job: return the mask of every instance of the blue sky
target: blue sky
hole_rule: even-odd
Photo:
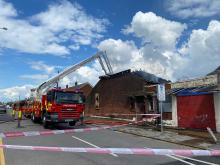
[[[115,72],[127,69],[137,70],[141,69],[161,77],[175,81],[190,78],[199,77],[204,75],[215,69],[219,64],[220,57],[218,41],[220,37],[220,2],[217,0],[181,0],[177,1],[171,0],[96,0],[91,1],[89,0],[24,0],[20,1],[14,0],[0,0],[0,27],[8,27],[7,31],[0,29],[0,101],[6,101],[12,99],[17,99],[19,95],[23,98],[28,96],[29,90],[65,68],[90,56],[99,50],[103,50],[107,51],[108,56]],[[82,82],[89,82],[94,85],[98,80],[98,76],[103,74],[99,65],[97,62],[93,62],[62,80],[60,84],[64,86],[65,84],[72,85],[75,81]]]

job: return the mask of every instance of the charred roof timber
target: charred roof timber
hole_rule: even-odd
[[[115,74],[102,76],[98,77],[102,80],[107,79],[111,79],[115,78],[120,77],[131,74],[134,75],[135,75],[150,83],[158,84],[159,83],[169,83],[170,81],[164,79],[156,76],[153,74],[148,73],[143,71],[133,71],[132,73],[130,69],[129,69],[121,72],[119,72]]]
[[[101,76],[99,77],[101,80],[106,79],[110,79],[120,77],[131,73],[131,71],[129,68],[128,70],[122,71],[114,74]]]
[[[144,80],[148,82],[157,84],[164,83],[169,83],[170,81],[164,79],[156,76],[153,74],[142,71],[134,71],[136,72],[132,72],[132,73],[137,75],[144,79]]]

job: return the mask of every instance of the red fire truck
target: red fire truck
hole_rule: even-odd
[[[42,102],[36,101],[34,101],[31,117],[31,118],[33,122],[42,121],[44,127],[46,128],[51,125],[55,123],[68,123],[72,126],[83,117],[83,112],[85,108],[85,98],[82,92],[74,91],[70,92],[69,90],[68,92],[63,89],[52,89],[45,93],[47,94],[42,96],[41,101]]]

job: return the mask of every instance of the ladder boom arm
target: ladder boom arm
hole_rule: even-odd
[[[83,61],[68,68],[63,71],[57,75],[53,77],[47,81],[43,83],[36,88],[37,95],[38,95],[46,88],[50,88],[50,86],[56,83],[61,79],[73,72],[75,71],[84,65],[96,59],[98,59],[101,66],[105,73],[106,74],[112,74],[113,72],[108,59],[106,56],[105,52],[101,51],[99,52],[98,52],[92,56]],[[104,65],[102,58],[103,58],[105,63],[106,63],[107,69],[106,68]],[[107,71],[108,69],[108,73]]]

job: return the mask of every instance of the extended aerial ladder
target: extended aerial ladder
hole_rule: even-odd
[[[92,56],[66,69],[57,75],[51,78],[47,81],[43,83],[36,88],[31,90],[32,94],[32,97],[35,97],[36,99],[40,99],[41,96],[45,93],[51,88],[55,86],[59,81],[60,80],[72,73],[81,67],[90,62],[94,60],[98,59],[99,62],[105,74],[105,75],[109,75],[113,74],[113,72],[112,67],[105,51],[102,51],[98,52]]]

